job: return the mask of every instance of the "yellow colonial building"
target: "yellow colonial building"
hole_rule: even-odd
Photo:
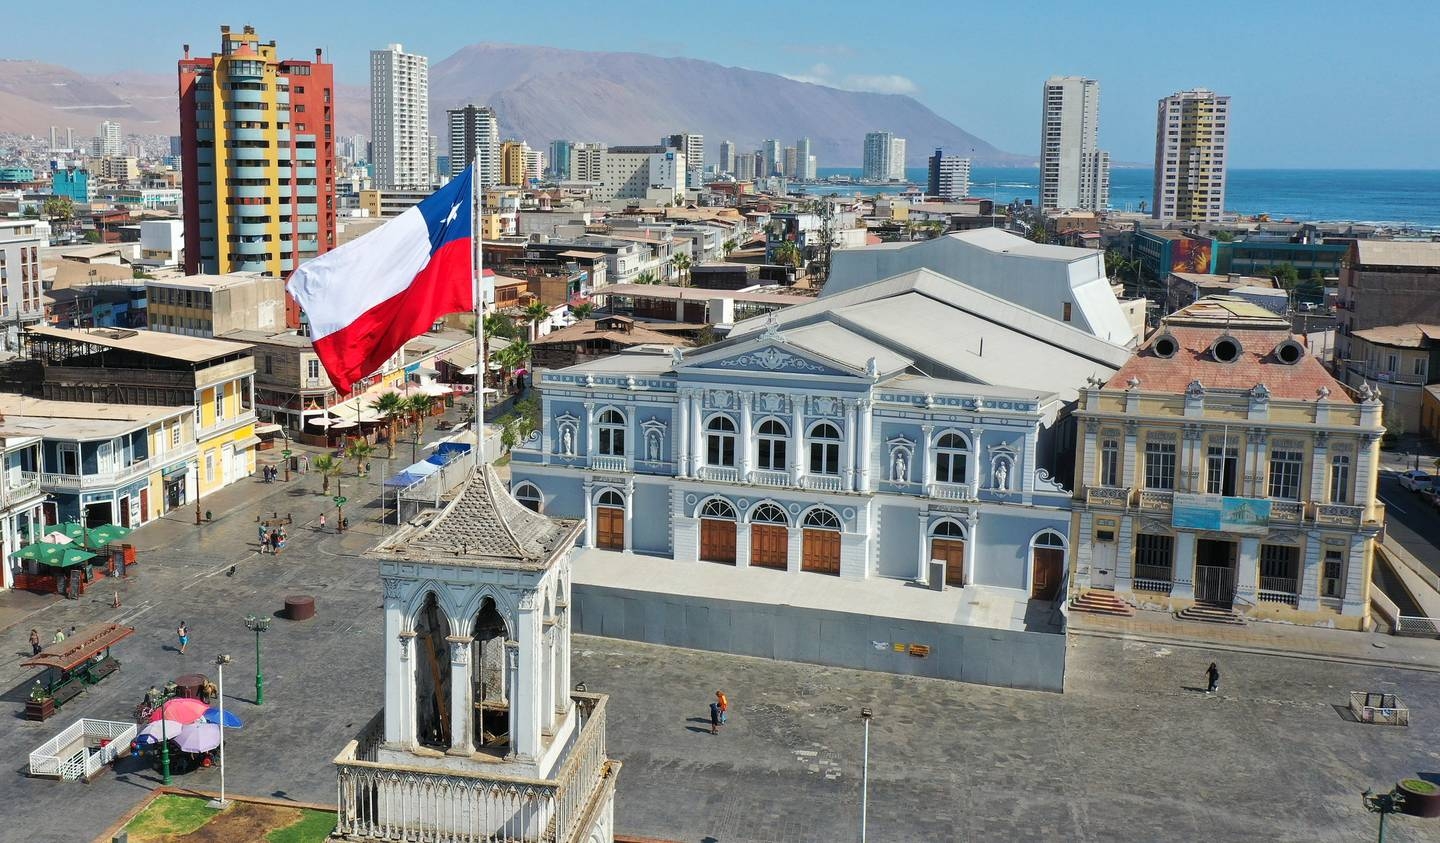
[[[1356,629],[1367,626],[1373,545],[1385,515],[1376,498],[1382,407],[1379,394],[1364,386],[1353,398],[1292,333],[1288,320],[1240,299],[1208,297],[1172,314],[1114,377],[1083,391],[1077,411],[1079,445],[1072,532],[1071,595],[1103,590],[1139,607],[1177,610],[1186,617],[1266,619]]]

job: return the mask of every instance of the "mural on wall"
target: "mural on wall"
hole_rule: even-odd
[[[1178,494],[1174,494],[1172,523],[1175,528],[1221,532],[1252,534],[1265,534],[1269,528],[1272,501],[1268,499]]]
[[[1209,273],[1211,264],[1211,244],[1209,240],[1202,240],[1189,237],[1181,237],[1171,242],[1171,261],[1170,272]]]

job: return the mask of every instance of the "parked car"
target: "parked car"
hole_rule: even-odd
[[[1440,489],[1433,484],[1425,489],[1421,492],[1421,497],[1433,507],[1440,511]]]
[[[1398,475],[1399,483],[1405,488],[1417,492],[1430,487],[1435,479],[1431,474],[1422,470],[1407,470]]]

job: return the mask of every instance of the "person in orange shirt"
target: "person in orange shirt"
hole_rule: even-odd
[[[717,689],[716,695],[719,712],[719,721],[721,725],[725,725],[727,718],[728,704],[728,700],[725,694]]]

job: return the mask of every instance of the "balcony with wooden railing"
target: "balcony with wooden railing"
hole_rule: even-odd
[[[607,759],[605,695],[576,693],[571,696],[579,720],[575,736],[552,778],[542,779],[508,775],[437,770],[417,757],[415,765],[396,765],[377,761],[383,730],[383,709],[337,757],[337,835],[388,841],[453,841],[457,843],[574,843],[590,825],[613,786],[618,764]]]

